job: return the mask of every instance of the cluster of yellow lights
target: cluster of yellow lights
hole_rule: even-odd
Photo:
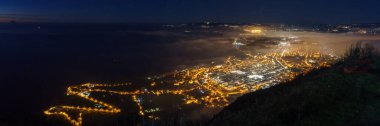
[[[307,51],[300,49],[291,49],[280,52],[276,52],[253,56],[248,53],[249,58],[242,60],[230,57],[226,60],[224,64],[215,66],[191,68],[166,74],[163,77],[173,78],[174,82],[167,83],[180,89],[144,90],[125,91],[111,90],[105,87],[118,87],[127,86],[130,84],[95,84],[89,83],[73,86],[69,86],[67,89],[67,95],[74,95],[92,102],[104,106],[101,108],[83,107],[75,106],[54,106],[43,112],[47,115],[60,115],[66,119],[72,124],[76,126],[82,125],[82,114],[95,112],[100,113],[117,113],[121,112],[121,109],[117,107],[89,96],[85,93],[99,92],[97,93],[107,93],[131,96],[133,101],[135,102],[139,109],[138,114],[141,116],[146,116],[143,105],[139,101],[138,96],[147,94],[159,96],[164,94],[181,95],[185,98],[184,104],[199,104],[208,107],[223,107],[229,104],[231,100],[230,95],[240,95],[249,92],[254,91],[268,87],[272,82],[271,80],[259,82],[255,84],[249,84],[239,83],[232,87],[221,84],[218,80],[211,76],[210,73],[231,73],[231,71],[251,67],[274,66],[272,65],[278,64],[289,71],[281,71],[276,77],[277,80],[282,81],[287,81],[292,79],[297,76],[300,72],[293,72],[288,69],[293,68],[299,68],[306,72],[314,69],[330,65],[320,57],[326,57],[326,56],[317,51]],[[301,57],[304,62],[293,62],[287,59],[287,57]],[[207,92],[200,96],[192,96],[192,92],[197,90],[201,90]],[[160,83],[159,79],[153,79],[149,86],[153,87]],[[80,114],[74,119],[69,113],[69,111],[75,111]],[[147,118],[158,119],[160,118],[152,115],[148,115]],[[308,61],[312,59],[319,61],[313,64]]]
[[[262,30],[260,29],[255,29],[250,31],[252,32],[250,33],[257,34],[261,34],[262,32]]]
[[[260,27],[249,27],[251,28],[244,29],[244,31],[250,33],[252,35],[253,33],[253,35],[257,34],[261,34],[264,33],[264,29]]]

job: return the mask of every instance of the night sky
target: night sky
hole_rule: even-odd
[[[19,22],[78,22],[101,23],[181,23],[192,22],[209,21],[233,23],[298,23],[305,24],[328,23],[375,23],[380,22],[380,0],[0,0],[0,22],[8,22],[13,20]]]

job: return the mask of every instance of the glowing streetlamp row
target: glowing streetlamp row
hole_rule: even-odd
[[[309,51],[305,52],[298,49],[288,50],[289,51],[278,52],[261,55],[252,56],[247,54],[250,58],[243,60],[241,60],[230,57],[221,65],[206,67],[192,68],[163,75],[162,77],[170,77],[179,78],[172,85],[181,89],[142,90],[128,91],[121,91],[105,89],[107,87],[124,87],[132,84],[98,84],[88,83],[76,86],[69,86],[67,89],[67,95],[74,95],[104,107],[101,108],[70,106],[54,106],[43,112],[47,115],[60,115],[70,122],[72,124],[76,126],[82,125],[82,113],[109,113],[113,114],[120,113],[121,109],[103,101],[94,98],[89,95],[94,92],[101,93],[107,93],[131,96],[133,101],[135,102],[138,108],[138,114],[145,117],[144,108],[141,102],[138,98],[139,95],[154,95],[159,96],[165,94],[182,95],[185,99],[184,104],[201,104],[207,107],[224,107],[230,103],[229,96],[232,95],[238,95],[262,89],[272,85],[274,81],[266,81],[260,82],[252,86],[245,84],[231,88],[224,86],[217,80],[209,75],[209,73],[220,73],[227,74],[236,69],[243,69],[248,67],[259,68],[269,67],[280,64],[283,68],[281,69],[283,73],[274,76],[274,79],[282,81],[286,81],[292,79],[300,73],[291,72],[288,70],[294,67],[299,67],[304,71],[308,71],[315,68],[323,67],[329,64],[325,61],[320,61],[315,65],[309,64],[307,58],[312,58],[319,59],[324,56],[318,52],[311,52]],[[296,63],[291,63],[284,58],[291,56],[304,57],[303,58],[302,62]],[[206,92],[200,97],[195,97],[191,94],[196,90],[201,90]],[[79,113],[79,117],[75,119],[67,113],[70,111],[75,111]],[[153,79],[149,86],[155,87],[158,83]],[[147,118],[158,119],[160,118],[150,115]]]

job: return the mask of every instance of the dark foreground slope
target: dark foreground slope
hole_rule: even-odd
[[[247,126],[254,125],[303,125],[307,126],[348,125],[359,125],[380,126],[380,120],[380,56],[376,53],[370,47],[359,44],[349,50],[345,59],[337,63],[331,67],[313,71],[290,82],[283,83],[268,89],[262,90],[244,95],[239,98],[233,103],[224,109],[211,120],[210,124],[215,126],[224,125],[234,126],[239,125],[243,125]]]

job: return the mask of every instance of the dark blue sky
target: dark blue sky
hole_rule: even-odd
[[[197,22],[206,20],[211,21],[223,22],[264,23],[303,23],[307,24],[320,23],[367,23],[380,22],[380,0],[0,0],[0,21],[7,21],[12,20],[21,21],[48,22],[174,22],[178,23],[183,22]]]

